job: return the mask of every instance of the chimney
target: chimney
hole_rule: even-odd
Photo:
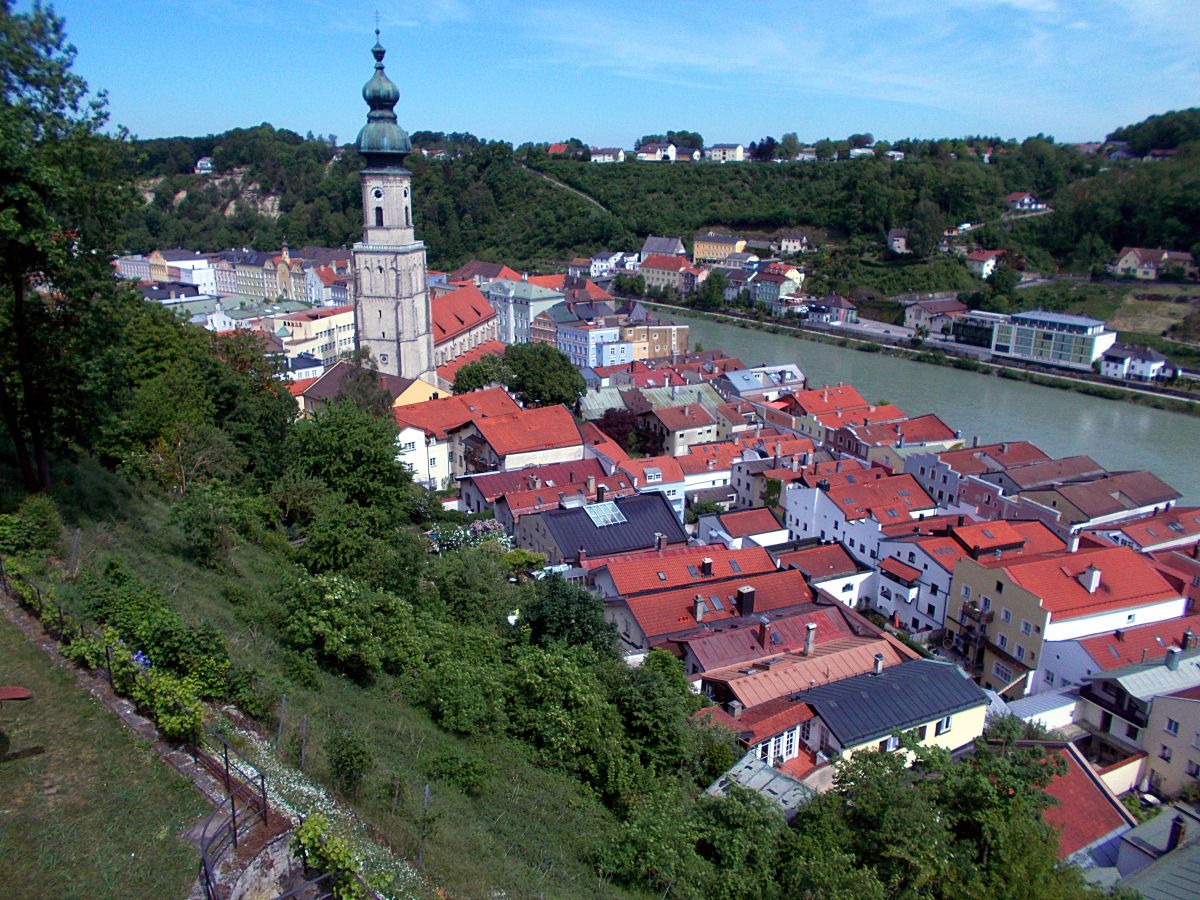
[[[774,452],[775,464],[778,465],[779,459],[781,455],[781,442],[776,441],[774,447]]]
[[[742,616],[749,616],[753,614],[755,602],[755,590],[752,586],[746,585],[737,589],[737,604],[739,612]]]
[[[1101,570],[1093,566],[1089,565],[1087,569],[1080,573],[1077,577],[1078,582],[1091,594],[1096,593],[1101,581]]]
[[[1184,633],[1183,649],[1188,650],[1193,649],[1196,643],[1196,637],[1197,637],[1190,627]]]
[[[697,623],[702,623],[704,619],[706,608],[704,597],[698,593],[694,599],[694,617]]]
[[[823,401],[827,403],[829,400],[829,387],[830,386],[826,385],[823,390]]]
[[[666,546],[666,534],[656,532],[654,536],[654,545],[656,550],[661,552]]]
[[[812,459],[813,455],[811,451],[806,451],[803,455],[803,459],[802,464],[806,467],[812,463]]]
[[[536,473],[530,474],[529,480],[531,489],[536,490],[540,487],[540,477]]]
[[[806,623],[806,630],[803,654],[806,656],[810,656],[814,653],[817,625],[813,622]]]
[[[842,469],[842,461],[838,460],[835,464],[835,473],[841,473]]]
[[[1177,671],[1179,666],[1179,659],[1182,651],[1175,647],[1171,647],[1166,650],[1165,664],[1167,669],[1171,671]]]
[[[791,461],[791,471],[796,473],[799,469],[800,465],[800,457],[797,455],[793,455]]]
[[[758,639],[760,644],[763,649],[767,649],[770,645],[771,627],[770,622],[767,615],[760,616],[758,631]]]
[[[597,492],[596,479],[594,475],[588,475],[586,481],[586,492],[589,494],[594,494]]]
[[[1006,441],[1000,445],[1000,454],[1007,454],[1008,450],[1008,445]]]
[[[587,558],[587,552],[585,548],[581,546],[578,550],[577,561],[579,566],[583,566]]]
[[[710,577],[713,573],[713,560],[709,557],[705,557],[701,563],[701,574],[706,577]]]
[[[596,498],[596,502],[603,502],[606,497],[607,489],[605,485],[601,484],[596,486],[595,492]]]
[[[1172,819],[1166,849],[1169,852],[1177,848],[1183,841],[1186,836],[1186,821],[1182,815],[1177,815]]]
[[[884,668],[884,657],[882,653],[877,653],[874,657],[873,673],[876,675],[882,675]]]
[[[957,524],[960,528],[965,525],[965,515],[960,514],[957,518]]]
[[[729,713],[735,719],[740,718],[743,710],[743,704],[736,699],[729,702]]]
[[[1123,642],[1125,639],[1125,633],[1124,629],[1117,629],[1114,633],[1114,637],[1117,642]]]
[[[979,445],[979,436],[975,435],[972,439],[972,448],[977,448]]]

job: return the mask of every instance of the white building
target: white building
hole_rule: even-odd
[[[1116,343],[1117,333],[1107,329],[1104,322],[1086,317],[1038,310],[1011,315],[1008,322],[997,323],[994,332],[992,351],[994,355],[1004,356],[1062,367],[1088,370]]]

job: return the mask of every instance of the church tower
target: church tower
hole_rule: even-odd
[[[363,213],[363,239],[352,247],[355,278],[355,327],[357,348],[368,351],[380,372],[434,382],[430,302],[426,282],[426,256],[424,243],[415,238],[411,208],[411,173],[402,165],[412,147],[408,134],[399,127],[394,109],[400,95],[396,86],[384,73],[384,52],[376,29],[375,72],[361,92],[369,107],[367,122],[358,135],[356,146],[367,162],[360,175]]]

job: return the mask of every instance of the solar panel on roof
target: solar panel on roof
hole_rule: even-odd
[[[610,501],[604,501],[586,506],[585,510],[595,526],[600,527],[626,523],[627,519],[614,502]]]

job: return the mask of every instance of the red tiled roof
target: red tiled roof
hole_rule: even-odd
[[[725,684],[737,699],[748,707],[785,695],[873,671],[876,654],[883,654],[885,667],[920,658],[915,652],[886,635],[850,635],[817,644],[811,657],[793,652],[762,660],[751,666],[740,664],[706,672],[703,680]]]
[[[1052,779],[1044,791],[1058,803],[1045,808],[1043,815],[1048,825],[1058,831],[1059,859],[1063,860],[1118,829],[1132,827],[1136,821],[1077,751],[1071,752],[1067,747],[1054,751],[1054,755],[1067,762],[1067,772]]]
[[[585,445],[592,448],[614,462],[619,463],[629,459],[628,453],[597,426],[592,422],[584,422],[580,427],[580,433]]]
[[[697,402],[681,406],[657,408],[652,411],[666,429],[672,432],[715,425],[716,420],[706,408]]]
[[[566,407],[561,405],[515,411],[507,415],[489,417],[476,421],[476,428],[498,456],[502,456],[564,447],[581,446],[582,440],[573,417]]]
[[[843,410],[840,414],[836,412],[815,414],[816,421],[827,429],[835,429],[843,427],[889,424],[905,420],[908,416],[901,409],[891,404],[852,410]]]
[[[526,467],[518,470],[489,472],[470,476],[468,480],[488,503],[493,502],[504,493],[532,489],[536,479],[538,486],[547,489],[562,489],[585,483],[589,476],[602,480],[606,474],[601,464],[595,458]]]
[[[853,386],[846,384],[802,391],[789,396],[790,404],[800,414],[818,415],[835,412],[839,408],[845,411],[867,408],[869,404]]]
[[[697,594],[702,594],[706,607],[704,622],[718,621],[739,616],[736,601],[738,589],[746,585],[755,589],[754,609],[756,614],[811,602],[813,596],[801,573],[794,569],[741,576],[716,583],[706,583],[702,587],[694,584],[674,590],[639,596],[626,601],[631,614],[649,641],[692,628],[698,624],[694,613]],[[711,598],[717,596],[722,608],[714,610]]]
[[[1128,628],[1080,639],[1079,644],[1093,659],[1102,670],[1116,669],[1127,665],[1153,661],[1165,657],[1167,649],[1171,647],[1184,648],[1184,634],[1189,629],[1195,634],[1200,635],[1200,614]]]
[[[708,463],[712,463],[711,470],[721,471],[730,469],[733,461],[742,454],[743,449],[734,442],[714,442],[710,443],[692,445],[686,455],[675,457],[685,475],[702,473],[711,469]]]
[[[448,276],[448,281],[453,282],[473,281],[477,277],[487,281],[500,279],[515,281],[520,281],[522,277],[519,273],[505,265],[478,260],[471,260]]]
[[[683,651],[689,652],[703,671],[748,663],[789,652],[803,649],[808,637],[808,625],[814,625],[814,646],[856,634],[849,620],[853,614],[842,606],[818,607],[814,604],[806,604],[789,610],[761,613],[756,611],[753,616],[719,621],[714,625],[705,623],[675,638],[671,641]],[[761,621],[765,618],[767,622],[766,644]]]
[[[920,570],[908,565],[893,557],[889,557],[880,562],[880,569],[885,572],[894,576],[904,583],[911,585],[919,580],[922,573]]]
[[[1004,250],[976,250],[967,253],[967,259],[971,261],[985,261],[1003,256],[1005,252]]]
[[[564,274],[557,274],[553,275],[529,276],[528,282],[537,286],[553,290],[564,291],[569,289],[567,283],[568,276]],[[605,300],[612,299],[612,295],[598,286],[592,279],[586,279],[583,284],[581,293],[585,295],[588,300]]]
[[[568,152],[568,145],[564,142],[557,142],[549,145],[547,152],[548,155],[560,155]]]
[[[849,575],[858,572],[858,565],[840,544],[834,543],[826,545],[818,545],[781,554],[776,558],[781,568],[796,568],[812,580]]]
[[[1041,599],[1042,607],[1050,612],[1056,620],[1070,619],[1106,611],[1152,604],[1180,596],[1147,559],[1128,547],[1114,547],[1079,551],[1075,553],[1056,553],[1022,559],[998,559],[988,567],[1000,567],[1017,584]],[[1089,593],[1077,578],[1089,568],[1100,569],[1101,579],[1095,593]]]
[[[776,566],[765,549],[757,547],[731,550],[718,546],[694,546],[671,551],[663,551],[663,556],[651,551],[649,555],[629,558],[624,557],[608,561],[605,566],[619,595],[626,596],[653,593],[708,581],[718,581],[774,571]],[[712,559],[712,576],[702,575],[702,560]]]
[[[686,257],[680,256],[671,256],[657,254],[649,256],[640,266],[640,269],[652,268],[650,269],[673,271],[677,272],[689,268],[690,264]]]
[[[279,317],[285,322],[292,321],[315,321],[339,314],[352,313],[355,307],[351,304],[334,307],[320,307],[284,314]]]
[[[589,503],[596,501],[599,488],[604,488],[606,501],[637,493],[627,477],[615,475],[597,477],[593,487],[590,491],[586,481],[550,486],[544,484],[538,488],[521,489],[505,492],[496,502],[506,504],[515,519],[524,514],[557,508],[564,497],[568,499],[581,498]]]
[[[437,376],[452,384],[457,373],[461,368],[486,356],[503,356],[507,346],[497,340],[488,340],[453,360],[437,368]]]
[[[434,297],[430,300],[434,345],[441,344],[475,328],[496,317],[496,312],[476,286],[469,285],[451,292]]]
[[[638,487],[645,487],[649,485],[677,483],[684,481],[684,473],[675,457],[668,456],[658,456],[633,459],[627,458],[619,464],[623,471],[636,478]],[[646,469],[658,469],[660,474],[659,480],[650,481],[646,473]]]
[[[294,397],[298,397],[310,386],[318,380],[320,376],[293,380],[287,383],[289,393]]]
[[[723,513],[718,518],[723,529],[732,537],[741,537],[779,530],[783,527],[772,511],[766,508],[755,508],[733,512]]]
[[[394,420],[402,428],[408,426],[419,428],[439,439],[444,439],[449,432],[471,421],[482,421],[485,417],[510,415],[520,409],[514,400],[501,388],[491,388],[473,392],[430,400],[393,409]]]
[[[815,717],[815,712],[808,704],[795,701],[786,696],[777,698],[747,709],[737,718],[739,739],[747,746],[751,747]]]
[[[989,552],[1023,543],[1025,539],[1013,524],[1002,520],[995,520],[957,526],[952,529],[953,538],[967,551],[973,553]]]
[[[847,520],[860,519],[872,514],[881,524],[888,524],[891,520],[899,518],[910,518],[912,513],[921,510],[932,509],[937,506],[911,475],[903,474],[857,484],[832,485],[827,494]]]
[[[898,422],[894,424],[870,424],[851,429],[855,436],[861,442],[870,446],[894,446],[902,440],[908,445],[955,439],[957,433],[936,416],[931,414]]]
[[[1025,441],[1015,441],[987,445],[966,449],[944,451],[938,455],[939,461],[948,465],[950,469],[962,475],[980,474],[984,472],[1032,463],[1048,461],[1050,457],[1034,445]]]

